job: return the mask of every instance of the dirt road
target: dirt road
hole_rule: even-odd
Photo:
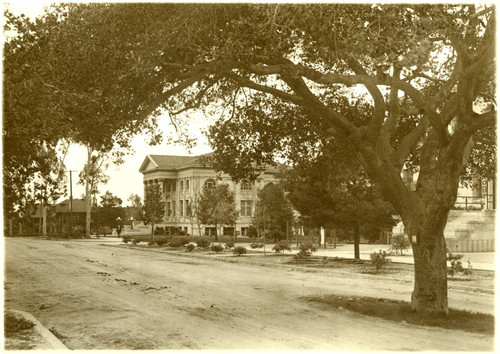
[[[360,316],[341,309],[327,309],[304,301],[301,296],[334,293],[409,299],[412,285],[405,282],[318,272],[304,272],[284,267],[275,268],[216,261],[208,259],[175,256],[132,249],[105,246],[95,241],[55,241],[36,239],[6,238],[5,243],[6,256],[5,307],[32,312],[47,328],[54,328],[62,337],[63,342],[71,349],[273,349],[358,350],[420,350],[493,351],[493,337],[452,330],[416,326]],[[451,306],[492,313],[494,295],[465,292],[454,292],[450,294]]]

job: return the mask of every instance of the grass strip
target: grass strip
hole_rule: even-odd
[[[26,318],[16,316],[16,315],[10,312],[4,312],[4,333],[6,337],[9,335],[19,332],[26,329],[32,328],[35,324],[30,321],[25,319]]]
[[[472,312],[464,310],[450,309],[448,315],[421,314],[412,310],[409,302],[369,297],[340,296],[334,295],[328,295],[324,296],[309,296],[304,298],[306,301],[319,303],[329,308],[336,309],[340,308],[361,314],[375,317],[396,322],[405,322],[411,324],[449,329],[457,329],[469,332],[494,335],[494,325],[495,319],[493,315]]]

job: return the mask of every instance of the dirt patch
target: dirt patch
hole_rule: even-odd
[[[11,306],[34,314],[45,326],[57,330],[67,348],[78,350],[149,349],[274,350],[425,350],[470,351],[493,350],[493,336],[471,333],[464,336],[462,331],[402,324],[376,318],[369,321],[358,313],[342,310],[327,311],[316,304],[299,300],[305,296],[323,296],[329,294],[344,296],[378,296],[396,300],[409,300],[413,284],[388,275],[363,274],[359,264],[338,267],[333,261],[305,264],[290,264],[291,255],[250,254],[236,258],[228,251],[220,255],[197,254],[153,248],[105,246],[95,242],[76,241],[71,243],[74,248],[54,247],[54,241],[28,240],[39,249],[26,249],[26,240],[9,238],[6,242],[6,263],[5,301]],[[466,309],[488,313],[493,307],[493,295],[470,293],[451,291],[450,303]],[[412,341],[401,340],[410,336]],[[349,267],[359,267],[349,272]]]

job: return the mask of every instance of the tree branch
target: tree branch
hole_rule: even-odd
[[[477,131],[484,128],[495,126],[497,122],[497,111],[491,111],[483,114],[479,114],[473,113],[473,118],[471,128],[473,131]]]
[[[429,125],[429,121],[425,118],[422,118],[417,126],[408,134],[404,138],[400,144],[396,152],[396,160],[397,166],[400,170],[402,168],[405,161],[411,150],[415,145],[424,135]]]
[[[258,91],[271,94],[277,97],[296,104],[304,104],[304,99],[299,96],[295,95],[289,94],[281,90],[277,89],[264,85],[258,84],[251,80],[247,78],[245,78],[233,73],[224,75],[233,80],[242,86]]]
[[[209,73],[202,70],[193,75],[188,79],[181,82],[176,86],[167,91],[163,92],[150,102],[147,107],[146,107],[139,112],[136,119],[141,120],[147,118],[151,114],[162,104],[171,97],[181,92],[188,87],[192,85],[205,77]]]
[[[348,120],[342,115],[340,113],[336,112],[329,108],[320,101],[317,96],[312,93],[304,81],[302,77],[298,76],[294,77],[283,75],[282,76],[285,82],[300,96],[304,99],[304,103],[318,113],[328,120],[331,126],[349,135],[351,135],[355,138],[358,136],[359,132],[355,125]]]
[[[374,106],[375,110],[373,118],[370,122],[368,128],[369,134],[373,141],[377,138],[378,135],[384,121],[385,115],[385,101],[383,96],[375,83],[368,82],[364,84],[370,93],[374,102]],[[346,59],[347,63],[351,68],[357,75],[361,75],[368,76],[368,75],[362,66],[358,61],[351,57]]]

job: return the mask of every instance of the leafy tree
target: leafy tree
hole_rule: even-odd
[[[162,221],[165,213],[165,204],[160,190],[158,185],[152,185],[147,187],[145,198],[143,210],[143,221],[145,225],[151,224],[151,233],[152,239],[154,236],[154,225]]]
[[[106,192],[105,194],[101,196],[101,206],[104,207],[111,207],[109,208],[117,207],[121,207],[122,201],[120,197],[114,196],[111,192],[107,191]]]
[[[28,126],[26,142],[54,144],[62,137],[87,144],[101,151],[143,129],[154,126],[154,117],[164,108],[181,131],[189,123],[185,111],[202,107],[208,114],[220,116],[228,125],[241,123],[237,135],[223,134],[226,130],[213,131],[217,159],[235,178],[246,176],[278,155],[314,153],[315,144],[301,144],[300,137],[308,141],[311,124],[322,125],[325,132],[344,135],[360,160],[367,175],[397,211],[410,234],[418,240],[412,245],[415,262],[415,283],[411,305],[416,311],[447,313],[446,249],[443,233],[449,210],[454,204],[460,179],[476,149],[482,148],[473,141],[482,129],[490,129],[496,125],[495,90],[495,72],[496,14],[494,6],[466,4],[162,4],[64,4],[51,9],[36,22],[7,15],[7,29],[14,29],[20,34],[4,46],[4,70],[10,94],[5,97],[7,129],[20,133],[26,122],[36,122],[36,129]],[[366,93],[365,101],[372,108],[369,120],[360,122],[348,119],[342,112],[342,107],[353,104],[353,89]],[[419,172],[415,189],[408,187],[400,176],[403,167],[411,167]],[[28,146],[14,135],[9,136],[26,151]],[[259,119],[247,120],[248,114]],[[43,126],[43,134],[36,133]],[[29,156],[28,163],[37,156]]]
[[[105,171],[109,166],[109,162],[106,157],[101,155],[99,156],[93,155],[90,161],[90,165],[87,161],[83,167],[79,174],[79,178],[77,184],[82,185],[86,184],[87,171],[89,175],[89,198],[96,200],[97,194],[99,194],[99,185],[106,184],[109,180],[109,175],[105,175]],[[87,199],[87,196],[84,198]]]
[[[403,251],[408,249],[411,245],[409,241],[404,234],[397,234],[392,236],[391,241],[391,248],[396,251],[398,251],[399,250],[401,255],[403,255]]]
[[[127,200],[129,203],[130,211],[129,215],[126,216],[131,217],[132,217],[136,220],[138,220],[141,218],[142,214],[141,209],[142,211],[142,206],[143,206],[141,198],[138,194],[131,194]]]
[[[353,151],[349,149],[344,138],[340,137],[326,138],[322,141],[324,152],[313,160],[305,159],[299,162],[295,169],[287,171],[282,175],[282,184],[289,193],[290,200],[296,209],[301,213],[304,224],[308,226],[342,229],[352,233],[354,240],[354,255],[356,259],[360,259],[359,244],[361,235],[370,232],[380,234],[380,231],[393,227],[397,221],[394,216],[395,211],[388,202],[383,200],[378,190],[367,178]]]
[[[186,213],[190,221],[191,225],[191,230],[193,234],[193,226],[195,222],[198,228],[199,236],[202,237],[201,231],[201,227],[202,223],[196,211],[198,208],[202,193],[199,192],[199,185],[195,183],[192,184],[193,192],[189,196],[189,201],[186,207]]]
[[[292,208],[290,203],[286,197],[282,187],[273,183],[265,185],[261,190],[258,191],[258,197],[255,208],[255,212],[253,220],[253,224],[262,232],[271,236],[275,242],[280,240],[285,237],[287,228],[287,223],[292,224],[294,217]]]
[[[118,226],[117,218],[123,219],[125,216],[125,210],[121,207],[122,201],[119,197],[113,195],[111,192],[107,191],[104,195],[101,196],[100,206],[98,208],[97,206],[93,207],[92,219],[94,227],[96,231],[96,235],[103,233],[105,237],[107,231]]]
[[[217,242],[217,230],[219,226],[228,225],[234,225],[237,218],[238,212],[235,206],[235,200],[234,193],[230,191],[228,184],[218,184],[212,188],[205,186],[197,207],[195,210],[196,215],[203,225],[215,225],[215,239]]]

